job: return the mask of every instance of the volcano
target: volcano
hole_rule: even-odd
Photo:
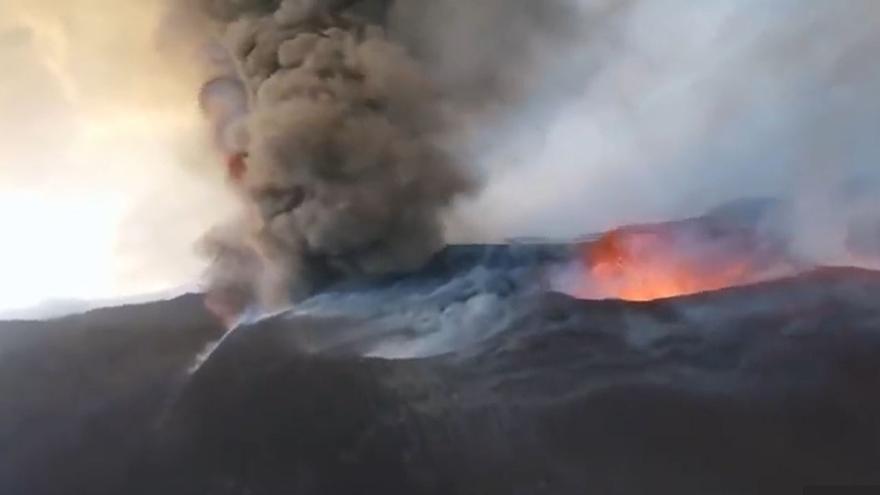
[[[687,294],[637,301],[619,297],[593,298],[560,289],[562,282],[590,271],[584,253],[604,252],[607,235],[566,244],[523,243],[447,247],[422,271],[398,276],[340,282],[282,314],[245,324],[230,333],[206,310],[199,295],[134,306],[108,308],[46,322],[7,322],[0,325],[0,433],[2,439],[1,493],[336,494],[396,493],[485,494],[801,493],[807,486],[880,484],[880,273],[856,268],[803,269],[771,280],[761,276]],[[758,243],[741,229],[743,216],[715,215],[646,229],[679,239],[712,234],[711,259],[733,245],[738,257],[794,266],[775,243]]]

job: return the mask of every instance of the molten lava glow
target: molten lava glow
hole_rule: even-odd
[[[610,297],[634,301],[645,301],[715,290],[745,283],[753,278],[752,263],[742,256],[735,256],[713,244],[692,244],[659,232],[615,230],[588,246],[586,256],[590,291],[595,296]]]

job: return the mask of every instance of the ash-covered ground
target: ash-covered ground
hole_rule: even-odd
[[[642,494],[646,493],[705,494],[800,493],[807,484],[880,484],[880,272],[850,268],[820,268],[775,280],[682,297],[654,301],[580,300],[553,290],[554,273],[581,249],[577,243],[447,247],[422,271],[404,276],[346,281],[280,315],[239,327],[216,344],[225,333],[196,295],[142,305],[103,309],[47,322],[0,323],[0,493],[337,494],[418,493],[433,494]],[[677,224],[687,231],[695,221]]]

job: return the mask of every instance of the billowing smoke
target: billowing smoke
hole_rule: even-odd
[[[360,170],[364,163],[407,164],[410,159],[376,159],[376,142],[407,142],[393,133],[413,128],[418,136],[454,138],[443,126],[427,78],[439,89],[468,145],[455,156],[485,182],[481,194],[459,201],[444,219],[451,240],[483,241],[522,236],[569,238],[626,224],[696,216],[728,201],[751,196],[773,196],[783,201],[765,228],[788,238],[795,255],[816,263],[857,263],[858,246],[871,243],[880,221],[876,206],[878,179],[874,141],[880,109],[871,93],[880,77],[867,55],[880,44],[876,3],[858,0],[838,3],[707,1],[552,0],[545,2],[486,0],[437,2],[395,2],[387,14],[389,35],[360,33],[366,29],[339,16],[320,16],[332,3],[298,2],[214,2],[209,10],[224,19],[232,56],[250,103],[247,185],[251,199],[261,207],[265,233],[280,252],[300,252],[290,263],[313,254],[348,273],[374,273],[417,266],[440,244],[436,205],[446,205],[462,182],[450,181],[435,194],[419,186],[402,195],[383,189],[386,179],[343,193],[345,199],[359,198],[358,215],[327,214],[338,201],[336,169]],[[379,228],[393,219],[381,209],[405,203],[416,219],[399,228]],[[361,246],[389,238],[380,256],[364,256]],[[327,200],[308,202],[308,189],[334,191]],[[440,154],[440,164],[418,170],[455,171]],[[400,44],[415,55],[421,67],[402,55]],[[356,71],[349,61],[354,52],[364,62]],[[424,246],[409,245],[411,239],[426,241]]]
[[[378,26],[338,12],[335,3],[287,2],[202,2],[203,10],[217,21],[221,50],[213,46],[214,66],[228,71],[213,77],[202,89],[202,104],[213,123],[217,143],[228,155],[230,178],[250,210],[238,221],[209,234],[204,245],[215,260],[211,270],[212,304],[232,314],[253,303],[268,311],[313,292],[322,282],[338,277],[382,275],[418,269],[445,244],[440,214],[456,196],[470,188],[464,168],[455,162],[445,132],[450,126],[439,95],[417,63]]]
[[[257,213],[225,241],[213,243],[218,251],[239,253],[219,262],[237,267],[216,272],[242,285],[241,294],[266,292],[283,301],[292,279],[294,292],[307,293],[327,274],[377,274],[416,268],[443,243],[440,214],[450,241],[494,241],[523,236],[570,238],[627,224],[690,217],[742,197],[769,196],[783,200],[762,228],[787,237],[795,254],[816,263],[865,263],[858,250],[876,250],[878,177],[874,141],[880,109],[871,94],[880,74],[867,56],[880,45],[877,4],[868,0],[831,3],[712,1],[552,0],[544,2],[489,0],[395,1],[385,14],[386,30],[341,14],[342,7],[389,2],[201,2],[202,10],[219,22],[228,58],[215,65],[235,68],[213,78],[202,93],[228,102],[216,130],[244,196]],[[480,193],[472,197],[455,196],[467,187],[450,155],[484,183]],[[255,273],[248,263],[273,276],[241,279],[230,272]],[[449,143],[468,143],[450,152]],[[443,209],[458,197],[451,212]]]
[[[495,241],[522,236],[566,238],[628,224],[694,216],[732,199],[748,196],[782,197],[784,207],[767,228],[787,234],[797,253],[818,263],[865,263],[880,250],[877,149],[880,67],[870,61],[880,44],[877,1],[759,0],[375,0],[348,1],[204,0],[11,0],[0,6],[0,61],[11,69],[0,85],[0,164],[3,300],[21,306],[42,296],[96,298],[161,289],[187,280],[202,268],[189,253],[191,238],[233,208],[215,163],[227,163],[231,188],[248,208],[240,218],[214,230],[202,245],[217,262],[210,276],[231,300],[279,302],[313,289],[328,277],[403,271],[418,265],[445,241]],[[208,120],[210,148],[203,146],[196,120],[199,103]],[[482,186],[474,197],[456,194],[469,188],[463,175],[478,176]],[[370,20],[349,16],[356,9]]]

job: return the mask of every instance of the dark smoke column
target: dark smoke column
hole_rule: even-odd
[[[215,293],[237,292],[240,306],[256,302],[268,310],[309,293],[326,277],[369,276],[413,270],[425,263],[444,243],[439,213],[456,195],[468,189],[468,181],[459,167],[439,144],[445,126],[441,101],[416,62],[398,45],[388,39],[383,29],[327,7],[344,4],[285,0],[281,2],[204,2],[205,11],[222,21],[222,35],[231,73],[222,77],[241,84],[237,97],[229,83],[210,82],[211,94],[242,100],[246,109],[239,122],[221,130],[223,145],[234,154],[230,161],[235,184],[252,211],[246,219],[209,235],[206,243],[216,260],[212,276]],[[238,101],[212,107],[239,108]],[[236,121],[222,111],[226,123]]]

